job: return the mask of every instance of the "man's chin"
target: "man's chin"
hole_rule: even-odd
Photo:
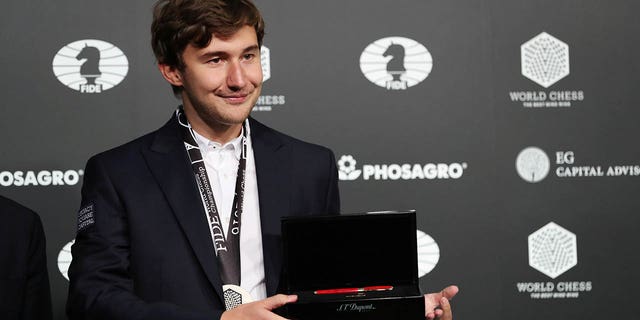
[[[243,107],[242,111],[240,110],[235,110],[238,112],[234,112],[227,114],[223,115],[219,119],[215,119],[218,121],[217,122],[231,126],[241,124],[249,117],[251,109],[246,109]]]

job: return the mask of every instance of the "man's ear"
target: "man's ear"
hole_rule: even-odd
[[[179,86],[183,86],[182,78],[182,74],[178,68],[174,66],[170,66],[166,64],[158,63],[158,68],[161,73],[163,76],[171,85],[181,87]]]

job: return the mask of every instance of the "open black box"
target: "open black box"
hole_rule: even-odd
[[[416,211],[405,211],[326,216],[288,217],[282,218],[283,256],[283,271],[278,292],[298,295],[298,302],[281,307],[277,312],[287,318],[296,320],[359,319],[401,319],[405,320],[424,319],[424,300],[419,288],[417,264]],[[383,286],[386,290],[327,294],[316,294],[317,290],[347,288],[351,289]]]

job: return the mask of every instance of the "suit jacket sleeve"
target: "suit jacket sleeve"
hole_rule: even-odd
[[[4,320],[47,320],[52,318],[52,309],[47,267],[45,236],[42,224],[38,215],[29,209],[11,200],[0,196],[0,243],[0,318]]]
[[[67,305],[67,312],[70,319],[147,319],[151,320],[168,319],[220,319],[223,309],[213,314],[193,311],[169,303],[159,302],[146,302],[137,296],[134,282],[129,270],[130,246],[127,217],[127,210],[120,201],[118,193],[111,182],[108,173],[101,164],[99,155],[89,160],[86,167],[82,193],[81,212],[79,212],[79,227],[72,250],[73,259],[69,271],[70,284]]]
[[[51,301],[48,274],[47,268],[45,234],[39,216],[34,214],[35,218],[29,243],[29,260],[26,291],[23,312],[23,319],[51,319],[52,315],[51,310]]]
[[[340,204],[338,184],[338,173],[334,154],[330,150],[329,169],[329,186],[327,192],[327,202],[326,213],[331,214],[340,214]]]

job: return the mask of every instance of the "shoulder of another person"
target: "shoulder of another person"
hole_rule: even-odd
[[[29,225],[33,224],[39,220],[39,216],[32,210],[10,199],[0,196],[0,212],[3,221],[9,221],[12,223],[19,223]]]
[[[26,245],[34,235],[40,237],[42,234],[42,224],[39,215],[32,210],[10,199],[6,198],[0,196],[0,219],[2,222],[2,226],[0,226],[0,241],[7,241],[16,245]]]

